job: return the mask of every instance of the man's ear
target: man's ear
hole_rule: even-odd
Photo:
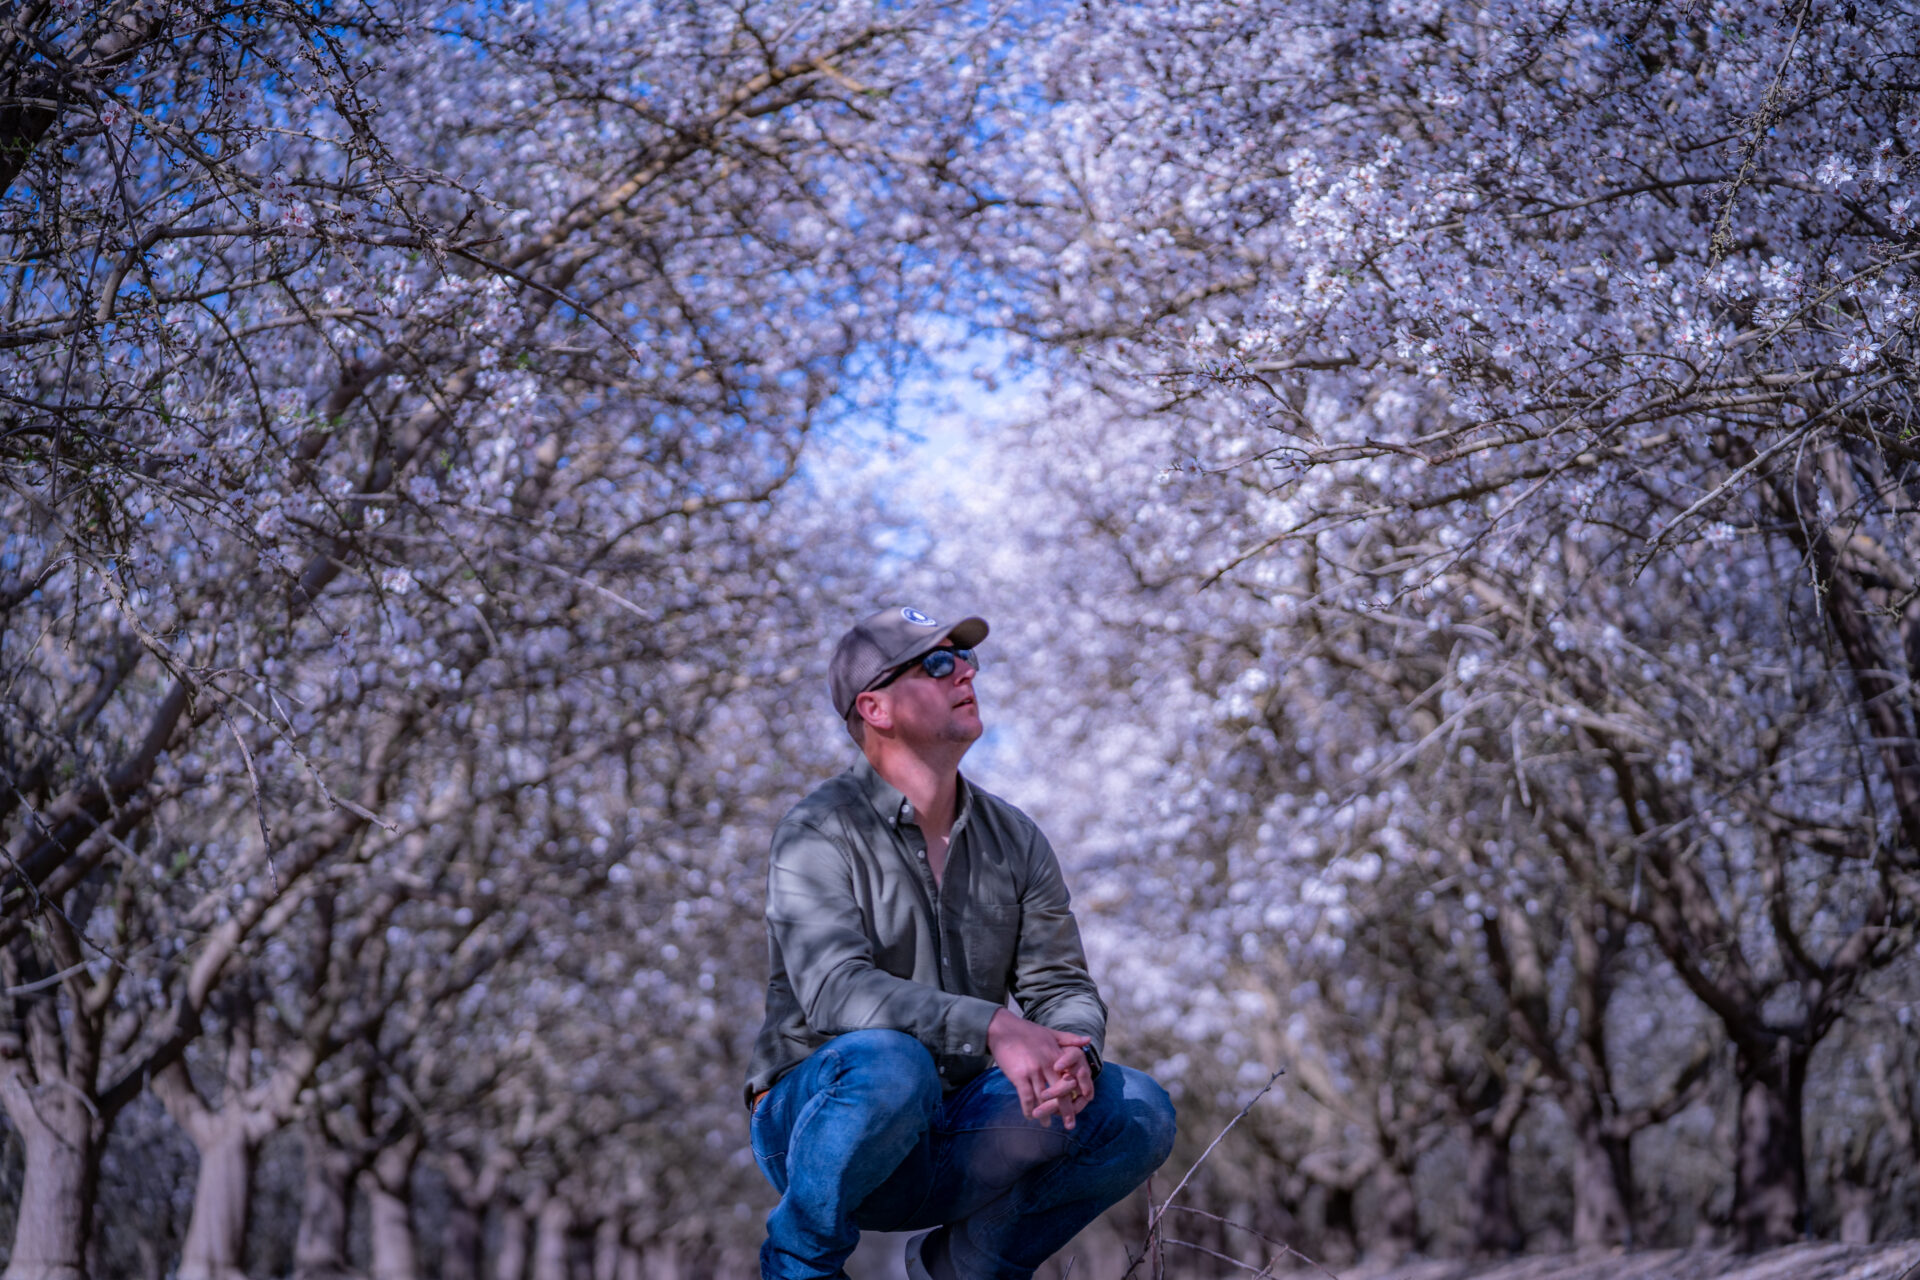
[[[883,731],[891,729],[891,710],[888,701],[877,691],[867,691],[857,695],[854,706],[857,712],[869,727]]]

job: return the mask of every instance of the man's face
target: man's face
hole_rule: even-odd
[[[877,692],[886,697],[895,733],[905,742],[969,744],[981,737],[983,726],[974,692],[975,667],[964,660],[955,661],[951,674],[938,678],[929,676],[917,658],[899,677]]]

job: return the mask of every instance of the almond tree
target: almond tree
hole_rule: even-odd
[[[1913,324],[1910,177],[1920,121],[1908,104],[1915,27],[1902,5],[1690,10],[1601,1],[1548,12],[1438,4],[1221,7],[1205,3],[1095,6],[1036,51],[1030,65],[1057,105],[1003,181],[1027,195],[1028,244],[999,240],[1007,322],[1119,400],[1118,418],[1163,412],[1179,430],[1113,434],[1115,449],[1150,449],[1183,493],[1243,486],[1246,499],[1156,502],[1167,558],[1299,613],[1335,607],[1489,631],[1462,647],[1473,675],[1433,689],[1453,742],[1502,765],[1586,898],[1638,925],[1733,1043],[1741,1100],[1735,1220],[1748,1246],[1797,1239],[1807,1200],[1800,1098],[1809,1054],[1912,928],[1920,828],[1909,660],[1915,628],[1907,434]],[[1551,704],[1566,711],[1577,766],[1532,786],[1527,742]],[[1780,671],[1790,693],[1738,676],[1743,657]]]
[[[979,39],[943,7],[472,11],[118,6],[97,14],[29,4],[8,9],[13,157],[6,228],[9,268],[1,657],[8,680],[0,931],[10,948],[4,1096],[17,1125],[62,1127],[33,1137],[12,1276],[71,1275],[81,1269],[99,1148],[120,1105],[179,1058],[217,995],[330,880],[371,873],[371,892],[444,743],[500,724],[503,787],[528,788],[586,757],[528,765],[557,719],[576,716],[586,756],[672,726],[652,695],[713,676],[750,683],[788,658],[739,644],[768,621],[784,533],[770,517],[818,423],[866,411],[867,394],[847,377],[903,357],[899,315],[940,282],[907,252],[925,218],[965,216],[934,142],[964,124],[974,92],[953,65]]]

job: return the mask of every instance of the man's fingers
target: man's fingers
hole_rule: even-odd
[[[1060,1098],[1083,1092],[1078,1082],[1070,1075],[1058,1077],[1038,1094],[1039,1098],[1048,1100]]]
[[[1023,1074],[1016,1076],[1010,1074],[1009,1079],[1015,1088],[1023,1116],[1030,1119],[1035,1118],[1037,1107],[1040,1101],[1032,1079]]]
[[[1057,1115],[1062,1121],[1064,1127],[1070,1130],[1074,1127],[1078,1107],[1066,1097],[1050,1098],[1036,1106],[1032,1119],[1045,1120]]]
[[[1082,1047],[1092,1043],[1089,1036],[1058,1030],[1027,1021],[1007,1011],[999,1011],[989,1029],[991,1053],[997,1065],[1016,1090],[1024,1118],[1044,1120],[1058,1114],[1066,1128],[1073,1128],[1076,1116],[1091,1098],[1091,1076]]]
[[[1072,1087],[1082,1095],[1083,1100],[1092,1097],[1093,1079],[1090,1065],[1084,1054],[1077,1048],[1070,1048],[1063,1051],[1051,1066],[1055,1080],[1063,1079],[1072,1080]]]
[[[1035,1095],[1041,1100],[1034,1110],[1033,1118],[1039,1119],[1058,1114],[1065,1128],[1074,1129],[1077,1116],[1091,1098],[1091,1078],[1086,1066],[1084,1055],[1076,1049],[1069,1051],[1072,1059],[1078,1059],[1077,1065],[1064,1055],[1049,1070],[1049,1077]]]
[[[1023,1093],[1031,1089],[1035,1101],[1032,1110],[1028,1113],[1028,1118],[1044,1120],[1056,1114],[1069,1116],[1064,1099],[1064,1092],[1060,1087],[1062,1082],[1050,1079],[1044,1071],[1037,1072],[1033,1079],[1019,1082]]]
[[[1063,1116],[1069,1128],[1073,1127],[1073,1119],[1091,1103],[1094,1095],[1094,1083],[1090,1067],[1084,1055],[1075,1050],[1071,1052],[1074,1060],[1066,1071],[1060,1072],[1061,1078],[1055,1088],[1064,1090],[1061,1103]]]

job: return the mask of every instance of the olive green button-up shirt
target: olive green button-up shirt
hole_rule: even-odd
[[[1019,809],[962,779],[942,880],[936,885],[911,805],[863,759],[813,791],[787,814],[773,835],[766,912],[770,960],[766,1016],[754,1048],[745,1097],[752,1099],[835,1035],[862,1029],[894,1029],[913,1035],[929,1049],[949,1090],[959,1087],[988,1067],[987,1024],[1011,996],[1026,1019],[1092,1038],[1097,1052],[1104,1044],[1106,1009],[1091,978],[1056,856],[1036,824]]]

